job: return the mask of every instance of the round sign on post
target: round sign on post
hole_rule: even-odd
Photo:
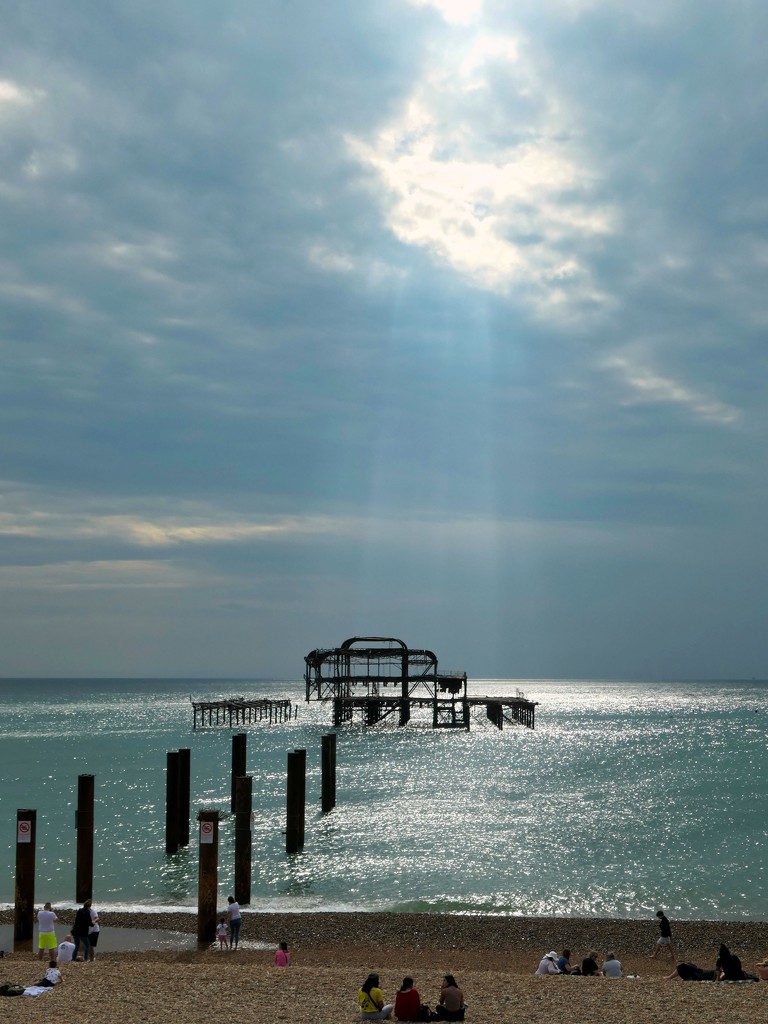
[[[206,821],[200,822],[200,844],[212,844],[214,840],[214,826],[212,822]]]
[[[17,843],[31,843],[32,825],[31,821],[25,820],[19,820],[17,824]]]

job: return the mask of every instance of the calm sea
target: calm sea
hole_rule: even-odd
[[[211,699],[235,695],[289,697],[299,703],[298,717],[289,724],[248,728],[248,773],[253,775],[253,905],[259,910],[384,910],[543,915],[641,917],[662,906],[676,918],[768,919],[768,757],[766,743],[768,682],[655,683],[475,681],[472,693],[513,694],[518,687],[540,703],[535,731],[512,726],[500,732],[478,719],[470,733],[437,731],[414,720],[407,728],[347,726],[338,735],[338,805],[330,815],[320,816],[320,737],[330,730],[330,705],[303,702],[303,683],[241,681],[28,680],[0,682],[0,830],[0,903],[13,902],[16,808],[38,809],[37,901],[72,902],[74,895],[76,776],[87,772],[96,776],[95,898],[101,908],[190,907],[196,903],[197,853],[195,827],[190,849],[168,858],[164,849],[165,752],[191,747],[193,808],[229,807],[231,734],[226,728],[193,732],[190,698]],[[307,831],[305,852],[288,858],[284,851],[286,752],[307,749]],[[221,823],[220,891],[223,898],[233,887],[234,819]]]

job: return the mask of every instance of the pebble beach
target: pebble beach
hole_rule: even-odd
[[[378,971],[384,996],[391,1001],[405,974],[412,975],[424,1001],[434,1005],[443,973],[455,974],[469,1004],[467,1020],[497,1024],[583,1024],[590,1021],[651,1023],[664,1019],[700,1024],[763,1023],[768,1015],[768,984],[684,983],[663,978],[672,968],[669,958],[650,960],[658,930],[654,920],[626,920],[355,913],[244,914],[243,949],[229,953],[211,946],[191,951],[109,952],[108,928],[160,929],[194,935],[197,921],[193,914],[105,914],[103,939],[95,963],[63,965],[64,984],[38,998],[0,999],[0,1020],[25,1017],[54,1019],[60,1024],[97,1020],[109,1024],[178,1020],[190,1024],[207,1024],[219,1016],[236,1021],[303,1021],[336,1024],[358,1020],[356,990],[369,971]],[[768,922],[673,922],[677,959],[712,966],[722,941],[739,955],[747,971],[768,953]],[[593,948],[602,956],[612,948],[628,973],[639,977],[619,979],[532,976],[543,953],[568,946],[576,963]],[[9,952],[0,963],[1,980],[31,985],[42,973],[29,947]],[[272,967],[272,949],[284,938],[294,955],[291,968],[282,970]],[[12,922],[12,911],[1,912],[0,923]],[[263,948],[246,948],[253,941]]]

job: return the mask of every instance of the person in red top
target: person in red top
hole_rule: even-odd
[[[394,1013],[398,1021],[428,1021],[432,1020],[432,1014],[428,1006],[422,1004],[419,993],[413,986],[413,978],[406,976],[403,980],[402,986],[396,995]]]

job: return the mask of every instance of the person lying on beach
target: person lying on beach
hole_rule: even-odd
[[[683,962],[678,964],[675,970],[670,975],[666,976],[666,980],[677,979],[688,981],[710,981],[715,980],[715,970],[706,970],[699,967],[695,964],[691,962]]]
[[[361,987],[358,991],[358,999],[361,1011],[360,1015],[361,1019],[379,1021],[389,1019],[394,1008],[394,1004],[385,1004],[383,994],[379,986],[379,975],[375,973],[370,973]]]
[[[420,994],[414,987],[413,977],[407,976],[403,980],[402,987],[397,991],[394,1008],[394,1014],[398,1021],[430,1021],[434,1018],[428,1005],[422,1004]]]
[[[607,956],[602,968],[603,976],[610,978],[619,978],[623,977],[622,965],[613,952],[608,952]]]
[[[570,949],[564,949],[561,955],[557,960],[557,966],[561,973],[572,975],[581,975],[582,971],[578,966],[572,966],[570,961],[571,953]]]
[[[274,967],[289,967],[291,960],[291,956],[289,951],[287,942],[281,941],[279,944],[274,956]]]
[[[444,976],[440,992],[440,999],[433,1016],[433,1020],[464,1021],[466,1007],[462,990],[459,988],[454,976],[449,974]]]
[[[582,976],[602,976],[602,971],[597,961],[597,952],[590,952],[589,955],[582,960],[581,972]]]
[[[558,956],[555,951],[551,951],[542,958],[535,972],[536,976],[556,975],[562,973],[557,965]]]

